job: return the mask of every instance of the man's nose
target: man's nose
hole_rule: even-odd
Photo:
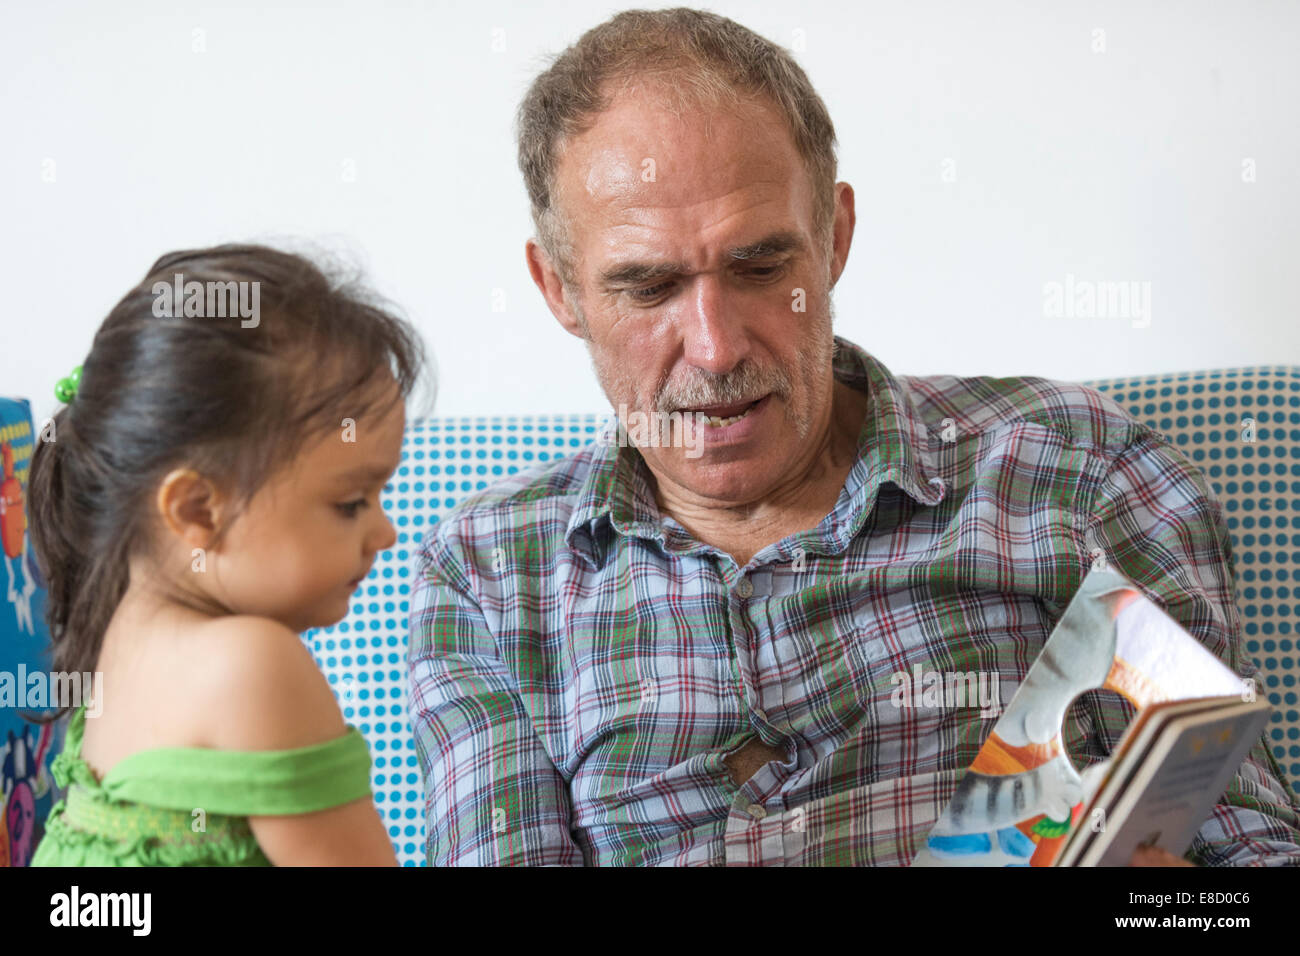
[[[747,327],[743,315],[734,305],[724,280],[715,274],[701,274],[696,277],[689,300],[681,317],[685,358],[691,365],[718,374],[724,374],[732,370],[747,354],[749,348]]]

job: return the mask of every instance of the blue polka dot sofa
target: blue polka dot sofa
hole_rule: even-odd
[[[378,559],[347,617],[335,626],[303,635],[339,697],[346,720],[360,728],[370,745],[375,800],[403,866],[424,865],[423,788],[406,707],[405,661],[412,561],[424,533],[465,496],[525,467],[570,454],[598,437],[607,416],[589,415],[484,418],[433,418],[411,421],[405,437],[402,463],[386,491],[386,507],[398,529],[398,544]],[[1275,710],[1266,733],[1279,764],[1290,780],[1300,779],[1300,715],[1297,703],[1297,622],[1300,618],[1300,366],[1242,368],[1086,382],[1165,435],[1203,470],[1225,509],[1231,536],[1245,646],[1260,668],[1267,695]]]

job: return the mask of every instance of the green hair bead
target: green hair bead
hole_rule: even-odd
[[[82,366],[79,365],[67,376],[57,382],[54,390],[56,399],[63,404],[68,404],[76,397],[82,374]]]

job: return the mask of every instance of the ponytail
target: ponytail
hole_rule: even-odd
[[[51,429],[42,429],[36,438],[28,480],[29,533],[38,568],[47,585],[46,620],[52,641],[51,670],[58,673],[82,673],[94,671],[107,627],[128,583],[127,542],[124,537],[105,539],[103,519],[95,520],[101,491],[80,459],[88,449],[79,448],[72,407],[64,407],[53,417]],[[72,708],[66,702],[53,713],[32,718],[43,724],[58,719]]]

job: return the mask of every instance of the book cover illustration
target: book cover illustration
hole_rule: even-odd
[[[1120,573],[1098,564],[1091,569],[956,790],[912,866],[1051,866],[1115,757],[1077,772],[1062,744],[1062,724],[1069,706],[1078,695],[1090,689],[1106,689],[1122,695],[1139,711],[1159,702],[1207,697],[1243,697],[1245,683]]]

